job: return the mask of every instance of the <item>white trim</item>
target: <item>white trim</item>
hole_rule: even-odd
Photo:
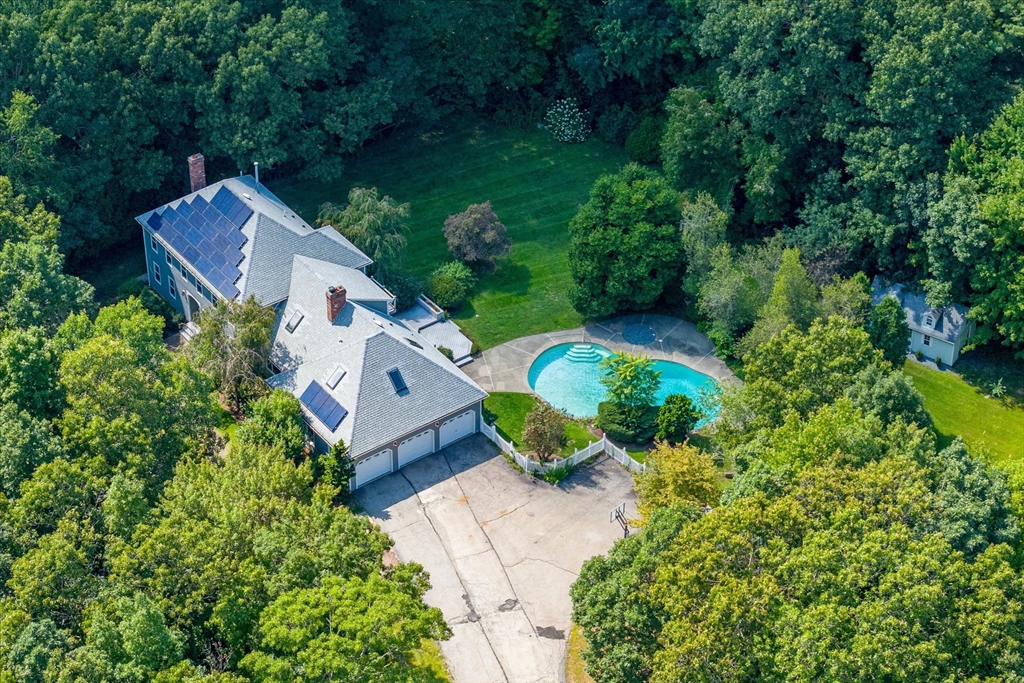
[[[153,270],[155,280],[158,284],[162,284],[161,274],[160,269],[160,265],[154,262],[153,264],[154,272]]]
[[[923,346],[930,347],[931,347],[932,338],[930,335],[924,334],[923,337],[922,342]]]

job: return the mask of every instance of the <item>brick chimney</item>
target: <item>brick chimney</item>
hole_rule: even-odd
[[[341,311],[347,300],[347,290],[341,285],[335,287],[333,286],[328,288],[326,293],[328,321],[333,323],[334,320]]]
[[[202,154],[198,153],[188,157],[190,185],[191,183],[191,191],[194,192],[207,186],[205,168],[204,158]]]

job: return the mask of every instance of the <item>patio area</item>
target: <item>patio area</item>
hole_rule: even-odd
[[[654,314],[632,314],[595,323],[574,329],[522,337],[489,349],[461,369],[486,391],[531,392],[527,377],[530,366],[543,351],[555,345],[572,342],[601,344],[611,350],[646,354],[652,358],[680,363],[711,377],[720,383],[735,379],[735,375],[722,360],[714,356],[714,347],[710,340],[691,323],[678,318]]]

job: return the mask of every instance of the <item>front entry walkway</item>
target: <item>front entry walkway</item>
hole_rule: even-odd
[[[692,323],[677,318],[654,314],[634,314],[590,324],[582,328],[523,337],[489,349],[462,370],[486,391],[532,392],[527,380],[529,368],[535,359],[545,350],[555,345],[565,343],[598,343],[612,350],[646,354],[652,358],[680,363],[722,382],[733,378],[734,374],[723,361],[714,355],[714,347],[706,335],[698,331]]]

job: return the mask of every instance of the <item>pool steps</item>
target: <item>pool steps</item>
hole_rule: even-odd
[[[579,363],[598,363],[605,357],[590,344],[574,344],[572,348],[565,353],[564,358],[569,361]]]

